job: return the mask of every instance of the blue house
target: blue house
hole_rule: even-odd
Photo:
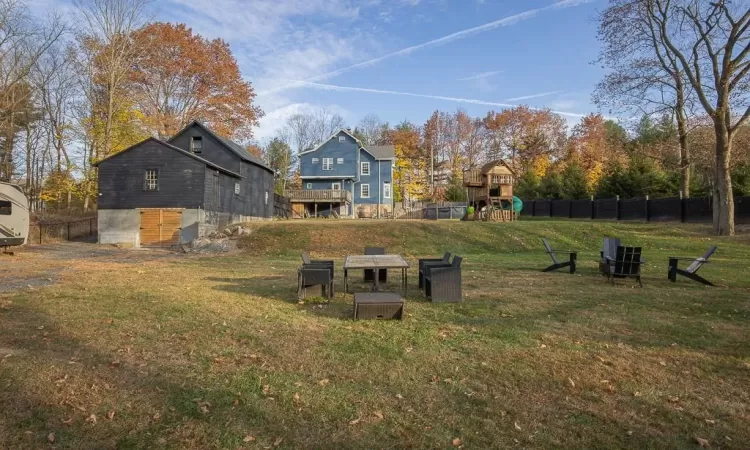
[[[395,150],[393,146],[364,146],[349,130],[341,129],[316,147],[299,153],[300,178],[302,183],[302,190],[290,190],[285,193],[292,203],[293,215],[297,217],[337,216],[342,217],[382,217],[392,213],[394,201],[393,173],[395,162]]]

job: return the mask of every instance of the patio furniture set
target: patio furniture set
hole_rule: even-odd
[[[646,262],[642,257],[642,247],[622,246],[620,238],[604,238],[599,260],[599,271],[609,279],[614,286],[616,279],[629,278],[634,278],[642,288],[641,273],[641,268]],[[716,250],[717,246],[711,246],[703,256],[697,258],[693,257],[669,257],[668,270],[668,279],[675,283],[678,274],[708,286],[715,285],[697,274],[698,270],[706,263]],[[547,240],[543,238],[542,240],[546,253],[551,257],[553,264],[543,269],[543,273],[567,267],[572,275],[576,271],[577,251],[564,250],[553,250]],[[690,260],[689,264],[684,270],[678,267],[680,261]],[[568,261],[558,259],[558,255],[568,255]]]
[[[403,319],[405,300],[399,293],[381,291],[381,286],[388,283],[390,270],[401,270],[400,287],[405,297],[408,290],[408,275],[409,263],[400,255],[386,254],[385,248],[375,247],[367,247],[362,255],[346,256],[344,263],[344,285],[345,293],[349,293],[350,285],[350,271],[363,271],[363,281],[371,284],[371,292],[357,292],[353,294],[354,319]],[[419,288],[431,302],[462,302],[461,277],[461,265],[463,258],[454,255],[451,261],[451,253],[447,252],[440,258],[418,259]],[[307,253],[302,253],[303,264],[298,270],[298,295],[301,300],[306,297],[308,288],[320,286],[322,296],[330,300],[334,295],[334,260],[312,260]]]

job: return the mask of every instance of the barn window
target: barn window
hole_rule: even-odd
[[[319,162],[319,158],[312,158],[312,164],[318,164]]]
[[[144,190],[149,191],[158,191],[158,177],[159,173],[158,169],[147,169],[145,172],[145,177]]]
[[[360,174],[363,175],[370,175],[370,163],[366,161],[362,161],[364,162],[361,162],[361,169]]]
[[[12,203],[9,201],[4,201],[0,200],[0,215],[11,215],[12,209]]]
[[[343,143],[346,142],[346,137],[342,135],[343,136],[339,136],[338,139],[339,143]]]
[[[202,153],[202,137],[197,136],[199,137],[192,137],[191,140],[191,151],[194,153]]]
[[[361,190],[360,195],[361,193],[361,198],[368,198],[370,197],[370,193],[369,184],[361,184]]]
[[[339,164],[339,165],[344,163],[344,158],[337,158],[337,164]]]
[[[327,171],[333,170],[333,158],[323,158],[322,169],[322,170]]]
[[[234,188],[234,193],[237,195],[241,194],[240,193],[240,183],[235,183]]]

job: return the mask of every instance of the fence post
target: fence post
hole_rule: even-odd
[[[649,213],[650,215],[649,206],[649,201],[650,203],[649,197],[650,196],[646,195],[645,200],[645,216],[646,222],[649,222],[650,220]]]
[[[572,209],[573,205],[573,199],[569,200],[569,217],[567,218],[572,219],[573,217],[573,213]]]
[[[593,194],[590,198],[591,204],[591,219],[594,220],[596,215],[595,212],[595,200]]]
[[[534,217],[536,216],[535,206],[536,200],[537,199],[533,199],[532,201],[531,210],[531,216]]]
[[[550,218],[553,217],[553,201],[552,199],[548,199],[548,205],[549,203],[548,211],[548,215]]]
[[[620,197],[618,194],[616,197],[616,220],[619,221],[620,221],[620,215],[621,217],[620,208]]]

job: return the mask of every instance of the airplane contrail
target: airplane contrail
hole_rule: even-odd
[[[564,9],[592,2],[597,0],[563,0],[544,7],[532,9],[481,25],[456,32],[419,44],[407,47],[382,56],[357,63],[319,75],[310,78],[304,81],[313,82],[332,77],[351,70],[371,66],[390,58],[407,55],[419,50],[442,45],[480,33],[515,24],[521,21],[528,20],[545,11]],[[259,92],[259,96],[280,92],[300,85],[298,82],[285,85]]]

